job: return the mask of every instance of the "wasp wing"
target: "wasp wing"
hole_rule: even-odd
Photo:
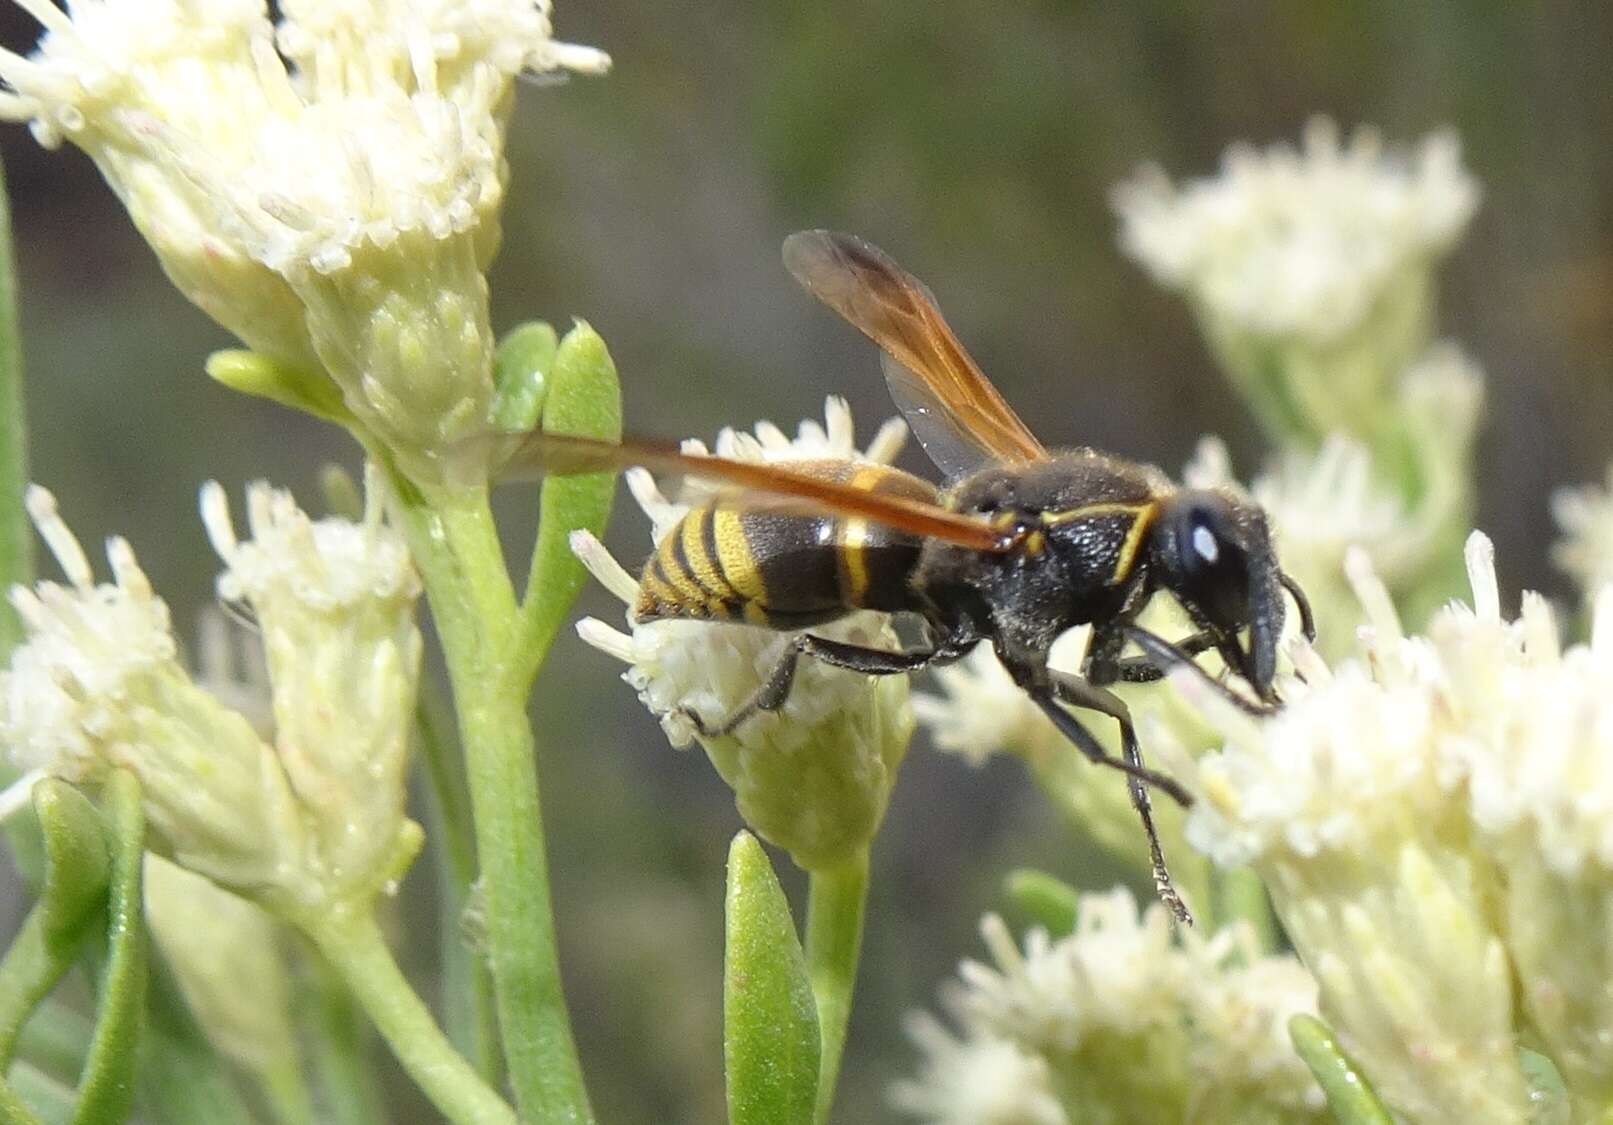
[[[785,266],[805,288],[883,348],[883,368],[891,394],[928,454],[945,475],[955,478],[992,463],[1043,460],[1049,456],[1045,448],[990,383],[947,325],[928,289],[871,243],[847,234],[818,230],[793,233],[783,244]]]
[[[859,517],[923,537],[934,538],[983,551],[1002,552],[1013,547],[1014,538],[976,517],[964,515],[923,500],[885,492],[872,492],[784,466],[691,454],[670,446],[636,441],[614,443],[585,438],[534,432],[510,437],[514,447],[503,460],[499,475],[506,479],[545,474],[570,475],[640,466],[657,473],[697,478],[728,487],[712,502],[727,506],[772,508],[807,514]]]

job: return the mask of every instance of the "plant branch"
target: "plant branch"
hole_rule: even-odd
[[[433,494],[429,499],[403,481],[396,490],[405,524],[436,616],[455,696],[475,827],[476,847],[487,922],[487,946],[506,1064],[520,1110],[530,1119],[546,1122],[592,1122],[566,1009],[558,962],[532,732],[525,713],[526,678],[510,667],[518,631],[515,602],[485,490]]]

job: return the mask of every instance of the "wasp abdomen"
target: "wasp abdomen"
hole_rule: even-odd
[[[827,621],[859,608],[893,611],[908,608],[911,598],[907,582],[920,554],[920,537],[859,518],[806,515],[712,504],[692,509],[662,540],[643,570],[635,619],[678,618],[736,621],[782,629],[798,628]],[[859,488],[935,501],[935,486],[899,470],[873,463],[828,461],[791,463],[788,467]]]

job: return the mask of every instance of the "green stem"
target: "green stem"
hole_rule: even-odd
[[[23,505],[23,493],[27,480],[24,405],[9,205],[3,172],[0,168],[0,590],[31,581],[31,527]],[[4,664],[11,648],[21,639],[21,626],[9,601],[0,598],[0,665]]]
[[[475,840],[485,907],[487,946],[506,1064],[518,1104],[526,1118],[547,1123],[584,1123],[593,1121],[570,1027],[559,968],[532,733],[524,710],[531,665],[517,660],[520,641],[516,605],[485,490],[438,494],[428,499],[406,482],[395,482],[403,517],[436,617],[456,701],[475,828]]]
[[[306,1055],[313,1060],[322,1108],[328,1125],[382,1125],[387,1119],[375,1078],[373,1033],[339,975],[320,957],[309,957],[312,970],[302,987],[304,1002],[301,1007],[310,1014],[303,1027],[311,1042]]]
[[[433,841],[439,898],[439,943],[442,959],[442,1000],[449,1037],[490,1083],[501,1084],[503,1073],[493,986],[485,961],[469,943],[463,930],[463,917],[477,874],[475,843],[466,784],[453,735],[451,710],[435,680],[422,680],[417,707],[417,729],[429,784],[427,808],[428,838]]]
[[[821,1043],[816,1120],[820,1123],[827,1121],[833,1100],[844,1046],[860,952],[869,873],[866,851],[839,867],[810,873],[805,949],[808,972],[818,1009]]]
[[[516,1125],[517,1119],[508,1105],[486,1084],[467,1061],[456,1052],[399,969],[370,911],[356,913],[339,909],[303,920],[303,929],[352,992],[405,1069],[446,1118],[458,1125]]]

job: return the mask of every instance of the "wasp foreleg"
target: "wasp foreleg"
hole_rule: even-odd
[[[1126,772],[1130,796],[1145,830],[1156,892],[1178,921],[1191,926],[1193,919],[1168,870],[1152,812],[1147,786],[1155,785],[1183,806],[1191,805],[1191,798],[1179,783],[1144,766],[1129,710],[1117,696],[1080,678],[1050,669],[1049,674],[1054,696],[1035,696],[1042,708],[1090,760]],[[1122,759],[1109,756],[1082,722],[1060,705],[1061,701],[1115,718],[1121,734]]]
[[[1138,683],[1151,683],[1163,679],[1168,669],[1152,656],[1144,655],[1115,659],[1103,664],[1094,661],[1088,672],[1088,681],[1103,686],[1115,682]],[[1190,658],[1217,646],[1219,637],[1207,630],[1200,630],[1175,642],[1175,647],[1186,656]]]
[[[1212,675],[1192,658],[1192,652],[1136,625],[1123,625],[1125,635],[1143,649],[1146,658],[1166,671],[1175,666],[1187,667],[1221,696],[1246,713],[1263,718],[1275,713],[1275,708],[1267,704],[1257,702],[1233,690]],[[1231,664],[1234,653],[1241,659],[1242,655],[1235,645],[1225,647],[1222,639],[1218,638],[1205,648],[1213,646],[1224,649],[1224,655]],[[1247,671],[1240,666],[1237,671],[1247,679]]]

